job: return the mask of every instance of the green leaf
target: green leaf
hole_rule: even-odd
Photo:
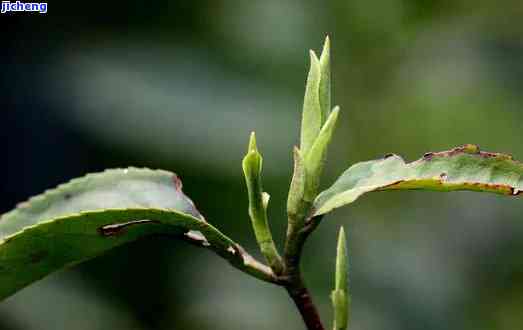
[[[311,65],[307,80],[303,107],[301,131],[300,144],[300,148],[303,154],[306,154],[313,144],[322,126],[322,115],[319,96],[319,88],[321,77],[321,73],[320,62],[313,50],[310,50]]]
[[[333,135],[339,111],[339,107],[335,107],[326,121],[312,147],[307,154],[304,162],[306,171],[306,185],[304,199],[309,202],[312,202],[317,195],[318,191],[329,144]]]
[[[348,264],[347,260],[348,258],[346,237],[345,232],[343,227],[341,227],[339,233],[338,237],[337,254],[336,262],[335,283],[335,290],[341,290],[347,292],[348,290]]]
[[[86,176],[72,181],[31,199],[0,218],[0,299],[5,298],[31,283],[42,278],[55,270],[70,266],[94,257],[123,244],[151,235],[171,235],[181,238],[199,246],[208,248],[225,258],[232,264],[244,271],[265,280],[271,280],[266,269],[260,269],[253,261],[237,244],[206,222],[189,198],[183,194],[181,182],[175,174],[166,171],[130,168],[110,170]]]
[[[348,289],[348,260],[346,237],[343,227],[341,227],[339,233],[338,239],[336,263],[335,282],[335,288],[332,292],[331,296],[334,312],[334,323],[333,330],[343,330],[347,329],[349,319],[350,297]]]
[[[498,153],[483,152],[475,145],[468,144],[448,151],[427,153],[420,159],[411,163],[405,163],[401,157],[392,154],[380,159],[355,164],[342,174],[335,183],[316,198],[313,205],[314,209],[313,216],[321,215],[329,212],[334,209],[353,202],[364,193],[375,191],[392,190],[417,189],[440,191],[468,190],[473,191],[488,192],[513,196],[519,195],[523,189],[523,164],[512,159],[512,156]]]
[[[320,57],[320,61],[321,77],[319,87],[319,97],[322,116],[322,125],[327,120],[329,113],[331,109],[331,80],[330,57],[330,40],[328,35],[325,40],[324,46]]]
[[[267,208],[270,197],[267,193],[263,192],[262,186],[261,173],[263,160],[257,148],[255,134],[253,131],[250,137],[248,151],[242,162],[242,166],[248,191],[249,203],[249,214],[254,232],[259,246],[262,253],[275,273],[278,274],[283,270],[283,265],[277,250],[269,227],[267,213]]]
[[[305,169],[305,188],[304,199],[310,204],[317,195],[324,163],[326,156],[326,151],[331,139],[338,114],[340,108],[336,107],[331,113],[330,104],[331,93],[330,78],[330,39],[327,37],[319,60],[313,51],[311,51],[311,64],[305,93],[302,124],[301,139],[301,152]]]
[[[296,220],[297,221],[304,220],[305,215],[305,211],[311,204],[307,205],[304,199],[306,179],[305,167],[301,152],[296,146],[293,150],[294,160],[294,169],[289,191],[287,205],[287,212],[289,216],[289,220],[292,221]],[[302,223],[293,223],[293,224],[301,227]]]

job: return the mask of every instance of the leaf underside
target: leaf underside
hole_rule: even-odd
[[[189,198],[183,194],[181,182],[174,173],[156,170],[131,168],[109,170],[102,173],[91,174],[60,186],[19,205],[16,209],[0,217],[0,299],[5,298],[24,287],[54,271],[92,258],[120,245],[151,235],[173,235],[210,248],[221,255],[228,255],[229,262],[237,252],[235,243],[205,221]]]
[[[406,164],[402,158],[394,154],[390,154],[381,159],[358,163],[352,166],[342,174],[332,186],[323,192],[315,199],[313,217],[325,214],[336,208],[349,204],[365,193],[375,191],[418,189],[422,190],[445,191],[465,190],[496,193],[504,195],[517,196],[523,191],[523,163],[513,160],[512,155],[479,151],[479,146],[468,144],[448,151],[427,153],[419,160]]]

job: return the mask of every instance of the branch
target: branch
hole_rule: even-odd
[[[322,216],[310,219],[305,221],[305,225],[300,230],[292,226],[292,221],[289,222],[288,238],[293,238],[287,240],[285,248],[284,261],[285,259],[285,273],[288,282],[283,284],[299,311],[308,330],[323,330],[324,328],[321,322],[320,316],[313,302],[310,294],[304,283],[301,275],[300,264],[303,247],[308,237],[314,230],[321,220]]]
[[[289,295],[293,300],[301,315],[303,320],[306,325],[308,330],[325,330],[321,322],[320,316],[317,310],[307,289],[304,285],[300,277],[297,282],[285,287]]]

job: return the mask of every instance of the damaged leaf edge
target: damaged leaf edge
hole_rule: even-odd
[[[447,173],[443,172],[438,176],[429,178],[400,180],[384,185],[372,187],[359,187],[362,191],[354,199],[347,202],[329,202],[330,198],[325,201],[321,201],[330,188],[324,191],[315,199],[311,213],[311,218],[323,215],[330,212],[335,209],[349,204],[353,202],[362,195],[369,192],[392,190],[417,190],[450,191],[465,190],[472,191],[493,193],[510,196],[517,196],[523,193],[519,188],[510,185],[504,184],[477,182],[472,181],[456,183],[447,182]],[[395,154],[387,154],[381,159],[387,159],[392,157],[402,160],[402,165],[411,166],[424,162],[428,162],[436,158],[453,157],[461,155],[470,155],[479,157],[485,159],[496,159],[509,162],[518,167],[520,167],[523,174],[523,162],[513,159],[513,155],[501,153],[481,151],[478,145],[472,144],[466,144],[446,151],[425,153],[422,158],[409,163],[405,162],[402,157]],[[352,188],[337,194],[338,201],[343,194],[352,192]],[[342,176],[346,173],[351,170],[352,166],[342,174]]]

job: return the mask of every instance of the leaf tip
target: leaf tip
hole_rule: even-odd
[[[345,231],[342,225],[339,231],[338,237],[337,250],[336,266],[335,283],[335,289],[338,290],[347,291],[347,244]]]
[[[341,226],[339,231],[338,238],[338,246],[347,244],[346,243],[346,236],[345,231],[343,226]]]
[[[311,62],[311,66],[319,65],[319,59],[314,50],[310,49],[309,52]]]
[[[266,193],[268,192],[263,192],[262,195],[262,204],[265,210],[266,209],[267,209],[270,198],[270,194]]]
[[[250,135],[248,150],[248,152],[258,152],[256,141],[256,136],[254,131],[252,131]]]
[[[262,158],[257,148],[255,132],[251,132],[249,142],[247,153],[244,157],[242,163],[243,171],[244,169],[244,174],[248,177],[259,175],[261,172],[262,162]]]
[[[324,59],[328,60],[330,56],[330,39],[329,35],[326,35],[320,59]]]
[[[350,297],[348,290],[348,277],[347,256],[346,235],[343,227],[341,227],[339,231],[338,238],[335,280],[335,288],[332,292],[331,297],[334,310],[334,329],[339,330],[348,328]]]
[[[335,123],[338,117],[340,111],[340,107],[339,106],[335,106],[332,110],[328,117],[326,122],[325,125],[327,125],[327,122],[331,121],[331,122]]]

